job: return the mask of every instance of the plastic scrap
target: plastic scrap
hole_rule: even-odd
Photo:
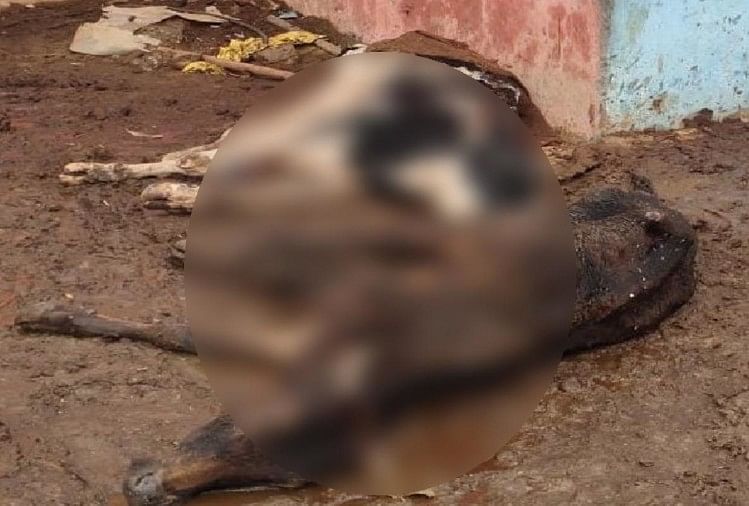
[[[143,50],[150,46],[158,46],[161,41],[150,36],[134,33],[138,30],[176,16],[191,21],[215,24],[225,23],[227,21],[208,14],[197,14],[174,11],[165,6],[129,7],[105,6],[103,10],[103,16],[96,23],[84,23],[78,28],[70,45],[70,50],[78,53],[96,55],[121,55],[137,50]]]

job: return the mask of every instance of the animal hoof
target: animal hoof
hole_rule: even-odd
[[[123,493],[127,501],[129,506],[157,506],[176,504],[180,498],[170,494],[165,490],[163,479],[163,469],[160,463],[150,460],[140,460],[132,463],[127,473],[123,486]]]

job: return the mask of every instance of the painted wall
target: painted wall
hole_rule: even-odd
[[[589,138],[597,132],[601,116],[599,78],[601,55],[601,13],[598,0],[288,0],[287,3],[303,13],[328,18],[342,31],[354,33],[367,42],[396,37],[406,31],[419,29],[468,44],[471,48],[515,73],[529,90],[533,99],[551,125]]]
[[[419,29],[464,42],[485,57],[514,72],[528,88],[533,99],[551,125],[584,137],[591,137],[607,131],[677,127],[683,119],[706,107],[712,109],[718,119],[749,108],[749,0],[288,0],[289,5],[307,14],[328,18],[342,31],[353,32],[367,42],[395,37],[406,31]]]
[[[605,108],[604,130],[657,127],[666,128],[677,126],[681,120],[706,107],[712,109],[719,118],[749,107],[749,0],[613,0],[604,66],[603,100]]]

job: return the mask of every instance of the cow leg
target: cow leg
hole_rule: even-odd
[[[231,129],[227,129],[218,140],[209,144],[191,147],[183,150],[168,153],[158,162],[128,164],[124,163],[76,162],[65,165],[63,172],[59,177],[62,183],[66,185],[76,185],[84,183],[111,182],[132,179],[180,177],[202,178],[205,174],[209,165],[216,153],[221,142],[228,134]]]
[[[123,483],[123,492],[130,506],[161,505],[178,503],[206,491],[220,489],[247,488],[260,486],[301,487],[308,482],[280,468],[261,455],[255,446],[233,423],[228,416],[220,416],[192,433],[179,445],[177,457],[165,462],[150,460],[134,460]]]

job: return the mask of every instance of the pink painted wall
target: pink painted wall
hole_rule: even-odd
[[[551,125],[580,136],[591,137],[597,133],[600,121],[599,77],[601,56],[601,12],[599,0],[287,0],[288,4],[306,14],[327,18],[342,31],[357,34],[365,43],[395,37],[407,31],[421,29],[443,37],[464,42],[488,59],[513,72],[520,78]]]

